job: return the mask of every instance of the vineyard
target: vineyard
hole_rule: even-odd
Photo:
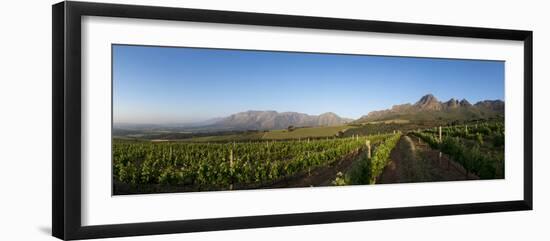
[[[498,179],[504,177],[504,123],[500,121],[495,121],[476,124],[441,127],[441,131],[437,128],[425,129],[411,133],[429,144],[432,148],[437,149],[448,155],[455,161],[462,165],[467,171],[476,175],[481,179]]]
[[[169,141],[159,142],[144,140],[135,140],[113,139],[113,179],[116,193],[123,189],[122,193],[144,193],[168,191],[197,191],[234,190],[279,187],[308,186],[376,184],[391,161],[392,152],[404,154],[401,150],[395,151],[397,145],[404,137],[400,131],[393,131],[393,134],[382,134],[363,136],[357,134],[347,135],[343,137],[308,138],[289,140],[268,140],[212,142]],[[417,143],[426,143],[432,151],[437,151],[443,154],[462,168],[466,180],[472,175],[477,179],[496,179],[504,177],[504,122],[494,121],[474,124],[428,128],[407,132],[405,138],[411,143],[409,138],[416,138]],[[308,179],[298,184],[290,182]],[[433,157],[423,161],[434,161]],[[426,166],[422,162],[415,166]],[[436,182],[438,178],[426,180]],[[409,153],[411,160],[416,158]],[[317,176],[317,181],[310,181]]]
[[[190,191],[239,189],[267,187],[274,183],[297,175],[310,173],[314,169],[329,165],[344,158],[358,156],[372,146],[372,162],[366,159],[367,165],[373,170],[368,172],[368,176],[379,174],[387,161],[391,148],[385,143],[398,141],[400,134],[386,134],[360,137],[356,136],[345,138],[329,138],[312,140],[239,142],[217,143],[156,142],[142,141],[114,140],[113,145],[113,177],[117,183],[122,183],[130,186],[149,185],[182,186]]]
[[[354,167],[346,173],[338,173],[335,180],[333,182],[334,185],[352,185],[375,184],[378,177],[381,175],[389,161],[391,152],[394,148],[401,137],[401,133],[397,133],[389,136],[379,143],[375,148],[373,152],[369,156],[368,152],[360,158]]]

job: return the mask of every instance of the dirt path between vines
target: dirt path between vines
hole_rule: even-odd
[[[248,184],[240,186],[236,185],[234,186],[235,190],[274,188],[307,187],[332,186],[332,182],[336,177],[338,172],[346,173],[351,169],[353,165],[364,154],[360,149],[349,154],[340,160],[332,163],[329,165],[311,169],[309,172],[305,172],[270,183],[256,184]],[[184,192],[203,191],[208,191],[227,190],[218,188],[208,189],[202,189],[197,186],[171,185],[150,184],[144,185],[143,184],[136,187],[113,180],[113,192],[117,195],[133,194],[156,193]]]
[[[377,184],[396,183],[428,182],[443,181],[470,180],[479,179],[478,177],[468,172],[459,164],[450,159],[447,155],[433,149],[427,144],[416,137],[408,135],[403,135],[390,155],[390,160],[383,172],[376,182]]]
[[[342,159],[331,164],[327,166],[324,166],[313,169],[311,171],[300,174],[289,178],[284,180],[279,181],[267,187],[271,188],[284,187],[308,187],[329,186],[333,186],[332,182],[336,177],[337,173],[340,172],[345,173],[349,171],[353,165],[363,154],[360,150],[358,150],[348,155]]]

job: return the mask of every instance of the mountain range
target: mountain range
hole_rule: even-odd
[[[341,117],[331,112],[324,113],[319,115],[310,115],[302,113],[294,112],[261,111],[253,110],[237,113],[226,117],[213,119],[201,122],[189,124],[171,125],[145,125],[117,124],[113,127],[120,129],[178,130],[182,130],[194,132],[199,131],[228,131],[251,130],[266,130],[285,129],[290,126],[299,127],[335,126],[350,123],[362,123],[403,120],[412,122],[417,121],[459,121],[491,118],[504,115],[504,102],[500,100],[485,100],[472,104],[465,99],[459,100],[455,99],[451,99],[445,102],[439,101],[436,97],[431,94],[424,95],[414,104],[409,103],[396,105],[389,109],[383,110],[373,111],[356,120]]]
[[[284,129],[290,126],[300,127],[309,126],[333,126],[345,124],[354,121],[351,119],[343,118],[331,112],[324,113],[320,115],[311,115],[295,112],[281,112],[281,113],[274,111],[247,111],[234,114],[220,120],[211,125],[212,128],[225,129],[256,130],[261,130]]]
[[[355,121],[359,123],[378,121],[399,120],[407,120],[411,121],[420,120],[466,120],[487,118],[491,118],[500,115],[504,115],[504,111],[505,105],[503,101],[499,100],[488,100],[480,101],[472,105],[467,99],[458,100],[453,98],[445,102],[440,102],[433,94],[429,94],[422,97],[414,104],[409,103],[405,104],[395,105],[391,108],[385,110],[373,111]]]

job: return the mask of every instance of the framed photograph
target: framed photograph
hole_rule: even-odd
[[[53,235],[61,239],[80,239],[329,223],[524,210],[532,210],[532,32],[528,31],[284,15],[65,1],[53,6]]]

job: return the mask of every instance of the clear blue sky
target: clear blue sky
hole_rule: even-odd
[[[275,110],[280,112],[291,111],[317,115],[326,112],[333,112],[343,117],[357,118],[371,111],[389,108],[394,104],[413,103],[425,94],[432,93],[440,100],[446,101],[451,98],[465,98],[472,103],[488,99],[504,99],[504,62],[421,58],[278,52],[135,46],[113,45],[113,109],[115,123],[178,123],[195,122],[249,110]]]

